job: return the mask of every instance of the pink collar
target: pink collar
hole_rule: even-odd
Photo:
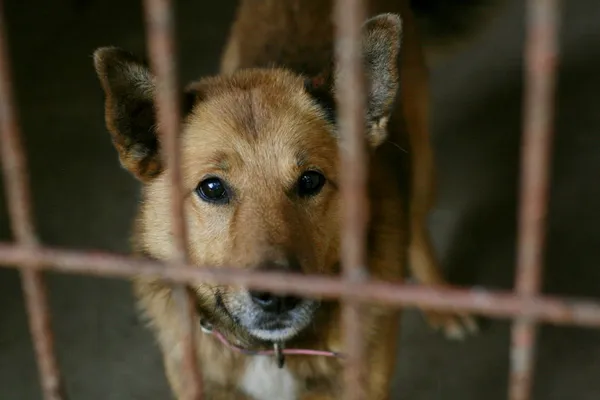
[[[281,343],[274,343],[274,350],[250,350],[242,348],[231,343],[218,331],[214,329],[212,325],[203,319],[200,324],[203,332],[207,334],[215,336],[223,345],[236,352],[247,355],[256,355],[275,356],[278,362],[279,367],[282,368],[284,363],[284,355],[308,355],[343,358],[343,356],[339,353],[328,351],[313,350],[305,349],[283,349]]]

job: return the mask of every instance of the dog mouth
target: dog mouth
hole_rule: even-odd
[[[295,337],[302,329],[295,327],[283,327],[279,329],[248,329],[249,333],[254,337],[263,341],[274,342],[284,342],[289,340]]]
[[[278,328],[255,328],[245,327],[251,336],[262,341],[273,342],[283,342],[288,341],[294,338],[304,330],[309,324],[301,324],[295,323],[288,326],[282,325]]]
[[[298,314],[289,315],[275,318],[266,316],[253,321],[248,325],[244,324],[244,326],[251,335],[256,338],[264,341],[275,342],[280,342],[287,341],[293,338],[306,328],[312,320],[312,313],[305,313],[301,310],[298,310]]]
[[[238,298],[237,301],[225,301],[219,294],[217,297],[217,306],[237,325],[242,328],[253,337],[261,341],[274,342],[281,342],[288,341],[299,334],[310,325],[313,320],[315,312],[319,305],[317,301],[313,300],[302,300],[293,308],[284,312],[277,313],[264,311],[251,302],[242,300]]]

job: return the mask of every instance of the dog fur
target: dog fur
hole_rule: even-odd
[[[250,269],[275,269],[308,274],[338,275],[342,200],[339,194],[338,139],[335,86],[339,83],[334,63],[332,0],[241,0],[223,56],[220,75],[201,79],[182,91],[182,168],[190,260],[194,265],[229,266]],[[406,260],[413,276],[423,285],[445,285],[425,221],[434,201],[434,161],[429,136],[429,86],[419,25],[407,0],[368,0],[368,19],[363,26],[363,43],[368,84],[366,137],[369,167],[368,196],[370,204],[368,239],[368,267],[371,278],[399,282],[404,278]],[[105,46],[94,53],[95,67],[105,94],[106,123],[123,166],[143,183],[143,199],[136,219],[133,246],[136,255],[167,261],[175,251],[170,231],[171,192],[161,156],[154,101],[157,88],[149,67],[127,51]],[[316,400],[340,399],[342,360],[316,356],[289,356],[281,370],[270,357],[236,354],[198,329],[196,339],[207,399]],[[259,311],[249,303],[247,289],[203,283],[191,288],[197,301],[198,324],[203,317],[233,343],[251,349],[267,349],[273,340],[285,340],[287,347],[343,352],[338,302],[299,299],[293,326],[271,339],[271,331],[254,330],[250,321]],[[166,373],[176,399],[185,398],[180,367],[183,356],[180,342],[183,325],[169,284],[162,281],[136,278],[133,289],[162,350]],[[368,366],[367,399],[387,400],[390,380],[394,367],[400,310],[369,305],[364,312],[362,324],[367,342]],[[470,316],[425,312],[432,326],[443,329],[449,337],[461,338],[477,329]],[[226,200],[221,202],[203,201],[199,184],[209,177],[219,177],[225,186]],[[323,175],[326,181],[317,193],[308,197],[300,195],[298,179],[308,170]],[[444,1],[414,1],[422,13]]]

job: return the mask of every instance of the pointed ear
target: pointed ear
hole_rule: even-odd
[[[155,84],[154,79],[147,65],[128,52],[114,47],[104,47],[97,49],[94,53],[94,65],[105,95],[105,121],[119,155],[121,164],[135,176],[142,181],[147,181],[161,172],[163,167],[160,154],[156,126],[156,115],[154,107]]]
[[[402,22],[399,16],[395,14],[381,14],[367,20],[362,26],[362,40],[364,67],[364,72],[366,80],[366,126],[369,143],[374,147],[380,145],[387,138],[387,123],[393,110],[394,105],[399,89],[399,59],[402,36]],[[336,72],[335,79],[340,76]],[[342,81],[337,84],[344,84]]]
[[[387,123],[393,110],[394,104],[399,91],[399,59],[402,36],[402,23],[400,17],[394,14],[381,14],[366,21],[363,27],[364,72],[366,77],[367,96],[366,100],[367,104],[366,121],[370,144],[378,147],[387,137]]]

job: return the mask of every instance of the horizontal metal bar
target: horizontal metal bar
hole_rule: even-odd
[[[469,312],[499,318],[525,317],[555,324],[600,327],[600,302],[570,298],[561,298],[548,296],[524,297],[508,291],[493,291],[477,289],[434,288],[423,286],[376,281],[347,284],[339,278],[241,270],[226,268],[193,267],[184,265],[169,265],[159,262],[100,252],[73,252],[47,248],[31,251],[27,248],[8,244],[0,244],[0,265],[11,267],[21,264],[39,263],[40,268],[63,272],[110,277],[129,278],[136,275],[160,278],[179,283],[205,282],[245,286],[260,290],[334,299],[342,297],[392,306],[416,306],[426,309]]]

